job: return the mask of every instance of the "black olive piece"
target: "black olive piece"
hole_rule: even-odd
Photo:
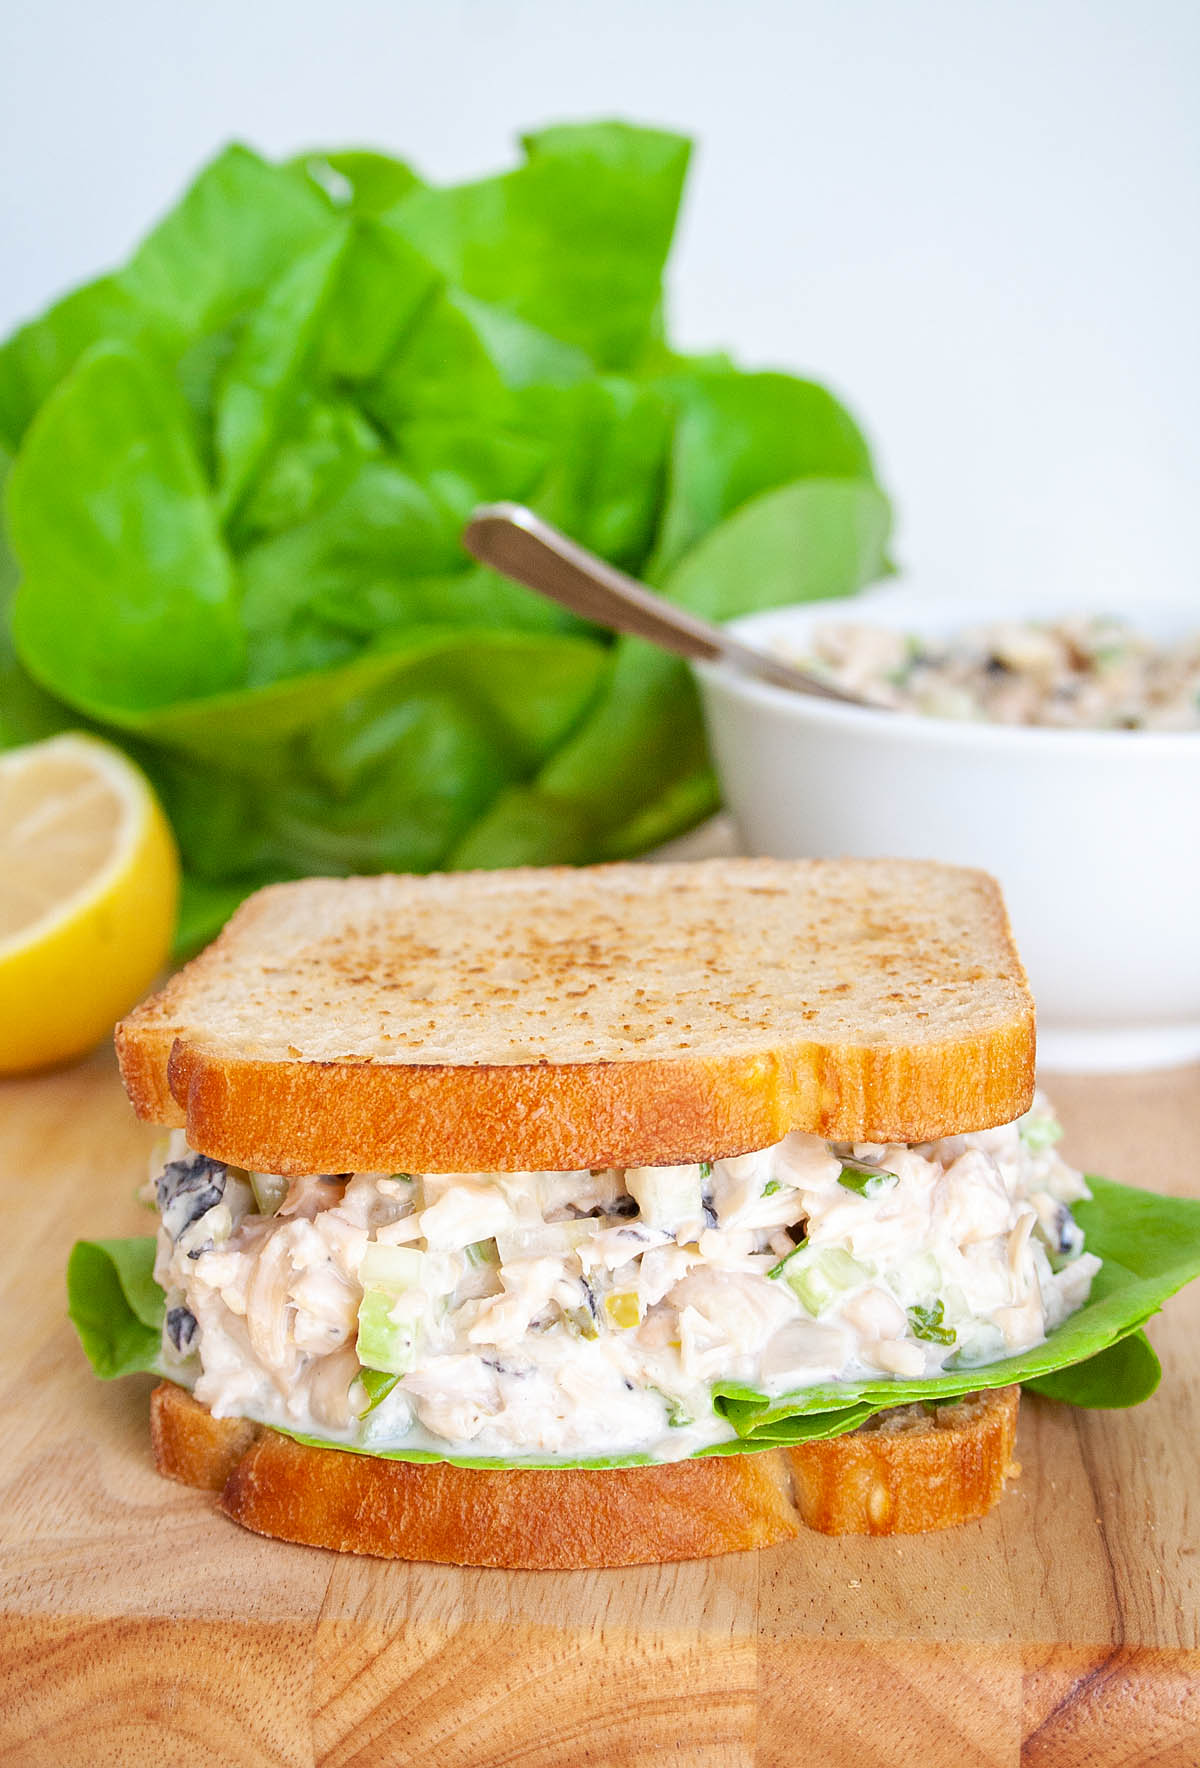
[[[156,1187],[157,1204],[168,1233],[173,1240],[177,1240],[187,1227],[222,1200],[226,1184],[227,1170],[224,1164],[202,1154],[192,1154],[183,1159],[170,1162],[159,1177]]]
[[[168,1310],[166,1317],[166,1328],[167,1336],[174,1349],[181,1354],[187,1354],[192,1348],[197,1335],[198,1328],[196,1318],[190,1310],[181,1305]]]

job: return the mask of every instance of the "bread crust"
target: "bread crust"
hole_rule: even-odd
[[[733,1156],[771,1146],[797,1126],[831,1140],[915,1143],[1015,1119],[1028,1107],[1033,1091],[1033,1033],[1031,1018],[947,1045],[900,1048],[794,1046],[756,1055],[590,1064],[460,1067],[247,1061],[216,1054],[177,1039],[166,1065],[171,1095],[183,1113],[191,1145],[238,1166],[287,1175],[318,1171],[547,1171],[609,1166],[662,1165]],[[129,1067],[125,1079],[140,1115],[160,1118],[161,1094],[138,1091],[138,1073]]]
[[[810,1443],[790,1452],[797,1507],[806,1525],[827,1534],[909,1534],[930,1532],[985,1515],[1000,1498],[1006,1480],[1020,1471],[1012,1460],[1019,1406],[1019,1388],[1011,1386],[931,1410],[917,1405],[878,1415],[857,1431],[837,1439]]]
[[[908,1533],[947,1527],[982,1515],[998,1500],[1008,1476],[1020,1390],[997,1390],[919,1417],[903,1429],[869,1431],[793,1448],[616,1469],[477,1470],[436,1463],[409,1463],[305,1445],[244,1420],[216,1420],[185,1390],[164,1382],[152,1394],[152,1437],[157,1467],[167,1476],[220,1494],[219,1507],[235,1521],[267,1537],[384,1557],[510,1569],[581,1569],[683,1560],[770,1546],[798,1535],[805,1524],[827,1533]]]
[[[1011,1121],[1029,1107],[1034,1084],[1035,1016],[996,884],[980,873],[913,862],[736,860],[676,865],[307,882],[267,889],[245,903],[218,942],[118,1027],[117,1047],[126,1087],[140,1117],[186,1128],[193,1147],[246,1168],[289,1174],[307,1171],[511,1171],[664,1164],[727,1157],[769,1146],[795,1128],[836,1140],[916,1142]],[[489,968],[489,928],[503,951]]]

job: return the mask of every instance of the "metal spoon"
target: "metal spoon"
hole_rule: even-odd
[[[521,504],[503,502],[477,507],[463,531],[463,545],[476,559],[592,622],[643,638],[690,660],[720,661],[738,671],[783,688],[857,705],[875,704],[773,655],[745,644],[720,627],[677,606],[578,545]]]

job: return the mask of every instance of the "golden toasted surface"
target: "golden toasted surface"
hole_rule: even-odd
[[[1010,1474],[1019,1389],[972,1397],[931,1414],[919,1407],[881,1416],[894,1424],[796,1448],[617,1469],[471,1470],[440,1463],[408,1463],[304,1445],[242,1420],[216,1420],[181,1388],[162,1383],[152,1395],[152,1434],[158,1470],[187,1484],[221,1492],[220,1509],[243,1526],[270,1537],[377,1556],[512,1569],[575,1569],[683,1560],[763,1547],[798,1535],[803,1522],[827,1532],[908,1533],[951,1526],[983,1514],[997,1501]]]
[[[798,1510],[806,1525],[827,1534],[914,1534],[948,1527],[985,1515],[1002,1495],[1006,1479],[1020,1473],[1012,1459],[1021,1391],[1012,1387],[984,1392],[932,1410],[918,1404],[880,1413],[853,1434],[789,1451]]]
[[[721,861],[303,881],[264,889],[243,905],[214,945],[126,1023],[159,1025],[221,1047],[230,1058],[437,1065],[614,1062],[770,1048],[801,1035],[826,1043],[929,1043],[1007,1020],[1028,1004],[995,884],[981,874],[919,862]]]
[[[1008,1120],[1026,1107],[1033,1086],[1033,1008],[996,884],[980,873],[923,862],[722,860],[695,863],[326,880],[270,887],[246,902],[214,944],[117,1029],[125,1083],[141,1116],[188,1124],[195,1146],[245,1165],[280,1171],[401,1166],[414,1170],[522,1170],[711,1157],[765,1145],[795,1127],[842,1137],[918,1139]]]

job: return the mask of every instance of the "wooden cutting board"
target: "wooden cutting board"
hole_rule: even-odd
[[[444,1768],[557,1768],[561,1764],[843,1765],[859,1768],[1132,1768],[1195,1768],[1200,1748],[1200,1284],[1174,1301],[1150,1331],[1166,1367],[1160,1393],[1133,1413],[1089,1414],[1027,1398],[1018,1445],[1024,1474],[989,1519],[940,1536],[876,1541],[812,1536],[770,1551],[684,1565],[582,1574],[474,1572],[371,1561],[257,1539],[214,1512],[209,1498],[157,1478],[147,1436],[148,1377],[104,1385],[92,1377],[64,1314],[63,1265],[74,1238],[145,1232],[148,1220],[133,1198],[153,1135],[134,1122],[107,1056],[65,1073],[0,1087],[0,1298],[3,1311],[0,1454],[0,1764],[169,1768],[431,1764]],[[1124,1180],[1200,1194],[1200,1068],[1153,1076],[1054,1083],[1073,1160]]]

